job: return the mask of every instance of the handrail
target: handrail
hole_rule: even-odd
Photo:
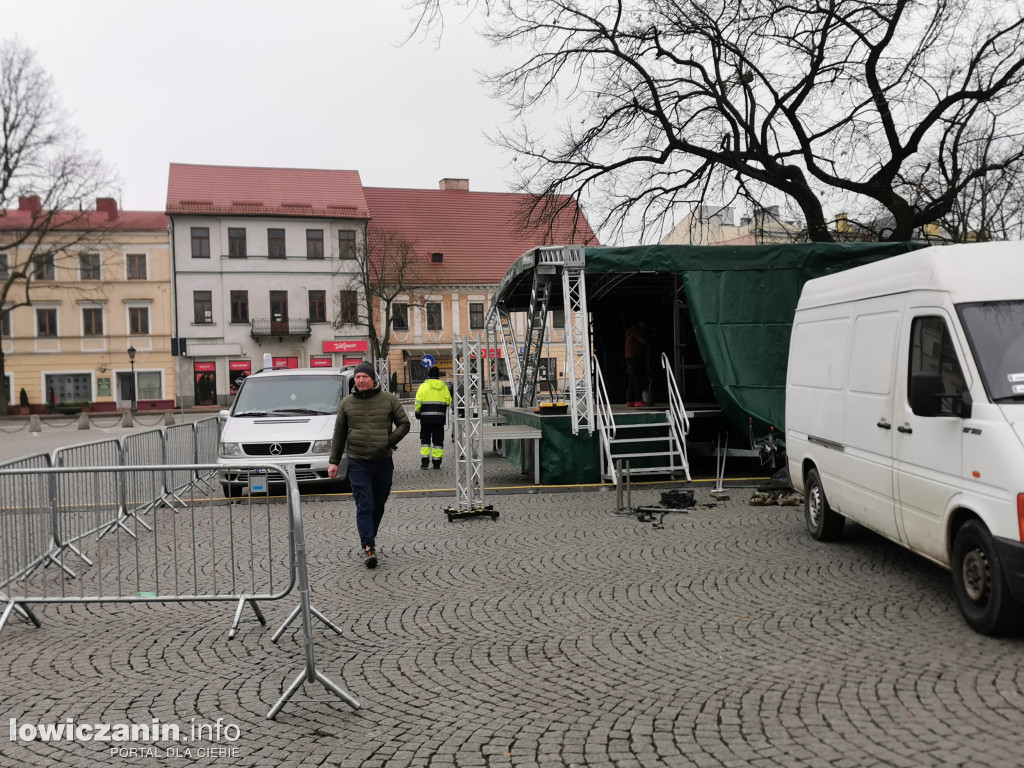
[[[593,372],[595,384],[595,411],[597,418],[597,423],[601,446],[612,480],[617,484],[618,480],[612,454],[611,441],[616,436],[616,426],[609,397],[607,393],[600,366],[596,358],[593,358]]]
[[[669,419],[670,427],[677,442],[684,471],[688,481],[690,478],[685,439],[689,432],[689,421],[682,398],[678,390],[675,378],[666,354],[662,352],[661,359],[662,367],[666,372],[669,406]]]

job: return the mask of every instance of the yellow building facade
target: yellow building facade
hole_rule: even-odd
[[[45,248],[34,248],[38,256],[30,266],[31,278],[27,284],[9,277],[31,255],[25,246],[6,249],[0,257],[0,281],[11,281],[11,289],[3,306],[0,331],[10,402],[16,412],[27,404],[31,412],[77,408],[108,410],[131,407],[133,400],[140,411],[172,407],[176,396],[171,344],[172,314],[170,239],[167,217],[163,213],[118,211],[114,199],[99,199],[96,212],[76,217],[73,225],[52,227],[43,237]],[[0,238],[15,236],[19,217],[8,214],[0,227]],[[32,206],[23,200],[24,212]],[[22,305],[27,295],[31,303]]]

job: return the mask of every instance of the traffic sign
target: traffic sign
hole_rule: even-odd
[[[435,361],[434,357],[428,354],[428,355],[422,355],[421,362],[424,368],[429,368],[435,365]]]

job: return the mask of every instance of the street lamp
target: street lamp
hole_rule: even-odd
[[[131,365],[131,380],[130,384],[131,402],[131,411],[136,412],[137,408],[134,363],[137,350],[131,344],[127,350]]]

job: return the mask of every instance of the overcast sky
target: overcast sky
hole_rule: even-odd
[[[442,177],[469,178],[471,190],[501,192],[510,189],[509,155],[485,141],[507,117],[506,109],[488,96],[475,71],[491,69],[505,54],[491,49],[476,33],[472,22],[450,16],[441,46],[417,38],[399,47],[411,29],[411,12],[402,8],[406,0],[291,0],[287,2],[223,0],[0,0],[0,38],[16,35],[34,51],[90,148],[98,150],[121,177],[120,202],[126,210],[164,210],[169,162],[358,170],[365,186],[435,188]]]

